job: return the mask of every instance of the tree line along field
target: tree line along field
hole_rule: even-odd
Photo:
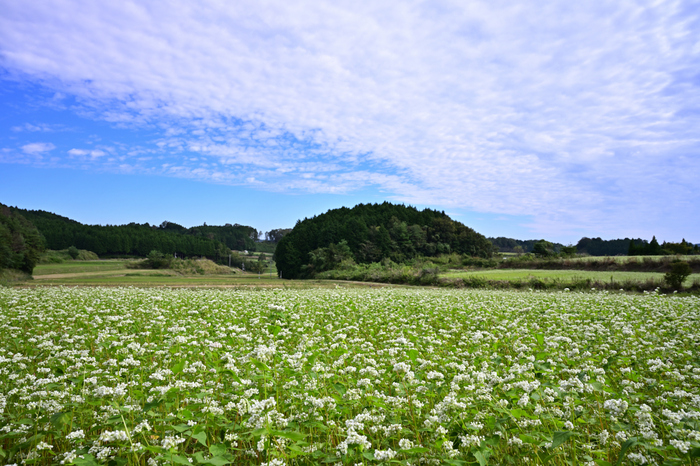
[[[693,296],[562,292],[558,293],[414,289],[348,290],[270,290],[264,291],[113,288],[0,288],[0,459],[4,464],[169,465],[445,464],[584,465],[643,464],[694,465],[700,455],[700,299]]]

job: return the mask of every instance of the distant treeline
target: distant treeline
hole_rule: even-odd
[[[325,270],[336,268],[345,261],[356,263],[373,263],[388,259],[399,264],[418,256],[430,257],[454,252],[473,256],[490,257],[494,248],[485,237],[466,226],[453,220],[443,212],[427,209],[420,211],[413,207],[385,202],[381,204],[360,204],[352,208],[335,209],[309,219],[298,222],[291,232],[279,241],[275,255],[277,268],[283,278],[295,278],[310,277]]]
[[[259,232],[254,228],[248,226],[227,224],[223,226],[200,226],[187,228],[172,222],[165,221],[160,226],[132,223],[125,225],[113,226],[87,225],[50,212],[27,210],[10,207],[9,211],[24,217],[36,226],[47,249],[62,250],[72,246],[94,252],[100,256],[137,256],[144,257],[155,250],[165,254],[185,256],[202,256],[223,263],[229,254],[229,250],[244,250],[255,251]],[[271,236],[276,238],[283,234],[276,230]]]
[[[529,253],[533,252],[535,244],[542,240],[521,240],[503,237],[496,237],[498,238],[489,237],[488,240],[496,247],[498,252],[525,253]],[[563,245],[559,243],[551,243],[556,253],[560,252],[563,247]]]
[[[700,250],[698,246],[688,242],[684,239],[679,243],[667,243],[659,244],[654,236],[650,242],[640,238],[634,239],[626,238],[622,239],[604,240],[598,237],[594,238],[582,237],[575,246],[577,254],[586,254],[592,256],[644,255],[670,255],[677,254],[688,255],[699,254]],[[501,252],[532,253],[535,245],[540,240],[520,240],[502,237],[488,239]],[[558,243],[553,243],[553,249],[556,254],[563,251],[564,246]]]

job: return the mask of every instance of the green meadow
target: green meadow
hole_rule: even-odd
[[[633,281],[640,282],[650,280],[656,280],[663,281],[664,274],[651,272],[592,271],[580,270],[552,270],[530,269],[488,269],[484,270],[460,270],[450,271],[440,276],[451,278],[464,278],[479,277],[487,280],[504,281],[538,279],[550,281],[570,282],[584,280],[590,280],[600,282],[610,281],[614,282]],[[690,284],[695,280],[700,279],[700,274],[692,274],[686,280],[685,284]]]

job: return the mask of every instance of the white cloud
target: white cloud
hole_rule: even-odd
[[[68,152],[69,155],[76,157],[85,157],[98,158],[107,154],[102,150],[96,149],[92,150],[78,149],[70,149]]]
[[[22,146],[21,148],[24,153],[31,155],[40,154],[51,151],[56,148],[53,143],[30,143]]]
[[[318,192],[348,192],[375,184],[396,200],[515,215],[531,214],[533,231],[572,231],[585,227],[614,233],[655,224],[700,200],[693,174],[700,170],[700,91],[700,50],[697,46],[698,12],[689,1],[590,3],[528,1],[395,3],[327,2],[137,2],[97,3],[74,0],[49,0],[9,4],[0,20],[1,63],[19,76],[29,76],[60,93],[79,97],[84,112],[127,128],[159,127],[163,136],[148,147],[130,147],[121,152],[154,155],[153,164],[126,156],[113,163],[115,170],[186,176],[219,183],[248,184],[267,189]],[[73,149],[68,154],[87,156],[109,163],[92,151]],[[165,155],[173,167],[159,168]]]

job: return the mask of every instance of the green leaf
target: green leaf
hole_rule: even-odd
[[[226,445],[219,443],[221,444],[216,444],[212,445],[209,447],[209,451],[212,456],[222,456],[226,454],[227,453],[227,449]]]
[[[221,466],[232,463],[232,457],[230,460],[228,456],[224,457],[225,456],[215,456],[210,459],[204,461],[204,463],[209,464],[211,464],[215,466]]]
[[[474,455],[478,462],[479,462],[480,466],[485,466],[488,464],[488,460],[487,459],[481,451],[477,451],[473,453],[475,454]]]
[[[180,455],[172,455],[171,458],[172,462],[185,465],[190,466],[191,464],[187,458]]]
[[[638,444],[638,440],[636,437],[632,437],[625,442],[624,442],[622,446],[621,447],[620,454],[616,463],[616,466],[622,465],[621,464],[624,457],[624,456],[628,449]]]
[[[256,367],[262,371],[269,371],[270,369],[266,364],[260,361],[253,359],[251,359],[252,364]]]
[[[554,456],[557,456],[554,454],[547,454],[538,452],[537,454],[541,462],[546,465]]]
[[[278,431],[274,430],[270,432],[271,435],[286,438],[295,441],[301,441],[305,439],[305,435],[299,432],[291,431]]]
[[[309,367],[313,367],[317,358],[317,354],[313,354],[308,358],[307,363]]]
[[[186,360],[182,359],[174,365],[170,370],[174,373],[172,374],[177,374],[183,371],[184,368],[186,363]]]
[[[202,431],[192,434],[192,438],[196,439],[199,443],[205,447],[207,447],[207,437],[206,432]]]
[[[430,449],[425,447],[413,447],[413,448],[402,450],[399,452],[404,453],[410,455],[424,453],[425,453],[431,450]]]
[[[412,349],[408,351],[408,355],[411,361],[415,364],[418,356],[419,356],[419,352],[415,349]]]
[[[51,417],[50,423],[56,428],[60,430],[64,428],[67,425],[71,418],[71,414],[66,412],[62,412],[54,414]]]
[[[187,431],[190,427],[186,424],[179,424],[171,427],[179,433],[181,433]]]
[[[364,458],[368,459],[369,460],[373,460],[375,459],[373,451],[364,451],[362,454]]]
[[[277,336],[281,330],[281,327],[277,325],[270,325],[269,327],[268,325],[268,330],[273,336]]]
[[[551,447],[552,450],[556,448],[566,441],[567,439],[573,435],[574,435],[574,432],[568,431],[558,431],[554,433],[554,434]]]
[[[346,392],[346,387],[341,383],[334,383],[334,388],[342,395],[344,395]]]
[[[94,456],[89,454],[84,454],[86,455],[80,455],[83,457],[78,457],[73,460],[74,464],[78,466],[99,466],[97,462],[95,460]]]
[[[609,462],[604,460],[598,459],[593,461],[600,466],[611,466],[613,465]]]
[[[540,346],[544,346],[544,335],[542,334],[537,334],[535,335],[536,337],[537,342]]]

